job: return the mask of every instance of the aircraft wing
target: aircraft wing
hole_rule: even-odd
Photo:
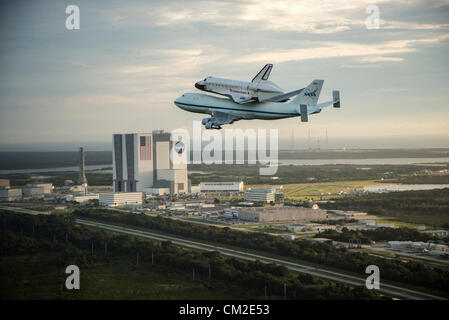
[[[334,108],[340,108],[340,96],[339,91],[333,91],[333,100],[331,101],[326,102],[318,104],[315,106],[313,107],[317,107],[320,109],[333,105]]]
[[[230,124],[243,118],[236,116],[229,113],[219,111],[215,111],[213,112],[212,113],[212,117],[213,117],[215,121],[214,122],[219,125]]]
[[[297,90],[283,94],[269,98],[270,99],[263,100],[263,102],[284,102],[288,100],[289,98],[297,95],[303,91],[305,89],[303,88],[298,90]]]

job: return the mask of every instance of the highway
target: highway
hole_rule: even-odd
[[[28,214],[33,215],[37,215],[41,214],[48,215],[51,213],[44,211],[40,211],[32,210],[20,207],[16,207],[0,206],[0,209],[2,209],[16,212]]]
[[[217,251],[226,256],[252,261],[258,260],[264,263],[276,263],[284,266],[293,271],[314,275],[321,278],[357,286],[365,286],[365,277],[359,277],[333,271],[324,269],[323,267],[314,267],[300,264],[259,254],[254,254],[239,250],[231,249],[224,247],[203,243],[199,241],[187,240],[170,235],[157,233],[149,231],[144,231],[129,227],[118,226],[106,223],[82,219],[76,219],[77,223],[88,226],[125,234],[161,241],[170,241],[174,244],[181,246],[200,250],[211,251]],[[403,299],[420,300],[446,300],[446,298],[394,285],[384,283],[381,278],[381,283],[379,291],[387,295]]]

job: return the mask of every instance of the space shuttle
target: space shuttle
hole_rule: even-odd
[[[266,64],[250,82],[241,81],[214,77],[210,76],[202,80],[195,83],[195,87],[200,90],[225,96],[229,98],[234,102],[238,104],[243,104],[251,102],[285,102],[290,98],[300,93],[305,89],[301,89],[286,93],[276,84],[268,80],[270,74],[274,64]]]

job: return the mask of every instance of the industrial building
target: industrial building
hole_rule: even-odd
[[[113,134],[113,190],[116,192],[143,192],[147,194],[162,194],[166,193],[175,194],[188,192],[187,162],[173,163],[170,159],[170,153],[174,148],[175,144],[171,139],[171,134],[161,131],[154,131],[150,133],[140,133],[118,134]],[[176,152],[179,154],[183,152],[184,148],[177,148]]]
[[[306,223],[304,224],[292,224],[287,226],[287,229],[291,232],[297,233],[310,232],[320,232],[328,230],[336,230],[336,225],[330,225],[314,223]]]
[[[136,205],[142,205],[143,201],[143,192],[115,192],[113,193],[99,193],[99,204],[103,206],[115,206]]]
[[[8,179],[0,179],[0,188],[9,188],[10,186],[10,180]]]
[[[434,237],[443,238],[448,237],[448,231],[446,230],[427,230],[425,231],[421,231],[421,233],[430,235]]]
[[[244,184],[241,180],[240,182],[202,182],[199,184],[200,192],[222,192],[220,191],[227,192],[243,192],[244,190]]]
[[[91,200],[99,200],[99,194],[82,194],[80,195],[68,195],[66,196],[66,200],[67,202],[71,202],[82,203],[87,202]]]
[[[263,202],[267,203],[276,201],[275,200],[275,193],[273,189],[253,189],[245,192],[244,196],[244,200],[246,201],[255,202]]]
[[[7,188],[3,189],[0,189],[0,201],[14,201],[21,200],[22,198],[22,190],[19,188]]]
[[[22,197],[25,198],[39,199],[43,199],[45,195],[45,188],[43,187],[37,187],[27,186],[22,188]]]
[[[54,187],[52,183],[33,182],[32,182],[31,183],[27,183],[26,186],[28,188],[42,188],[44,194],[51,194],[53,191]]]
[[[307,222],[319,220],[326,220],[327,215],[325,210],[302,207],[276,206],[270,207],[261,207],[243,208],[239,209],[238,215],[239,219],[247,221],[260,222],[277,222],[290,221]]]

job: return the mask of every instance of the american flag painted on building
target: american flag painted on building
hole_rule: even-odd
[[[140,160],[151,160],[151,136],[141,136],[140,139]]]

